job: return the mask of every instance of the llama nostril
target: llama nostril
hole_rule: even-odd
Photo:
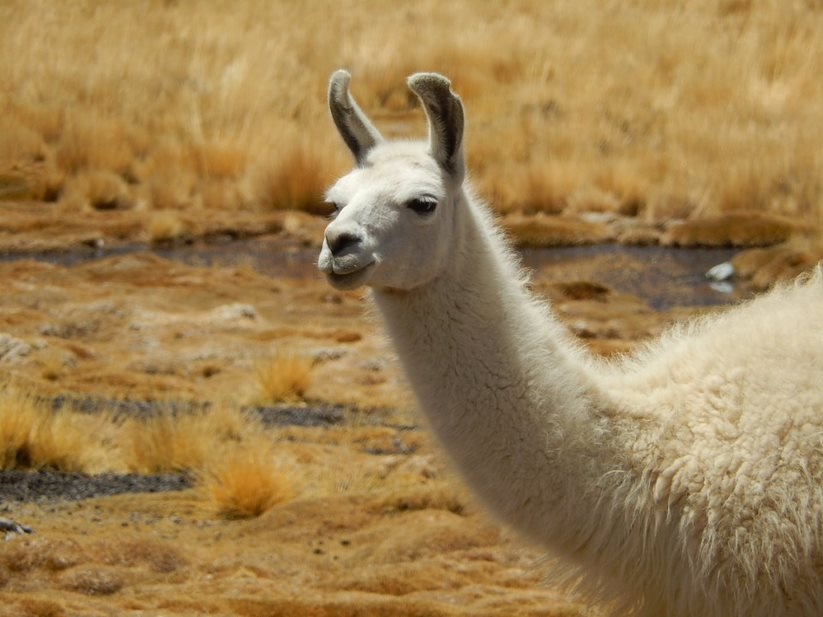
[[[347,232],[343,232],[335,235],[326,235],[326,242],[332,255],[336,256],[341,252],[360,243],[361,241],[360,237],[354,234]]]

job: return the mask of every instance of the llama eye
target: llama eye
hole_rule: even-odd
[[[406,206],[419,215],[428,215],[434,212],[437,206],[437,201],[430,198],[417,198],[407,202]]]
[[[332,220],[337,217],[337,216],[342,209],[344,205],[337,202],[328,201],[324,202],[326,209],[327,216]]]

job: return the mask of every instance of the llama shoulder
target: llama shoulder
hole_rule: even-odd
[[[689,399],[678,401],[672,408],[702,410],[711,417],[758,407],[761,414],[786,413],[797,407],[807,407],[814,401],[819,411],[823,405],[821,378],[823,371],[823,270],[819,269],[811,278],[797,285],[782,287],[751,301],[714,315],[676,326],[634,357],[608,368],[605,372],[621,393],[635,392],[661,410],[668,406],[665,401],[656,399],[653,394],[665,392]],[[808,401],[797,396],[801,390]]]
[[[794,577],[815,577],[817,565],[810,561],[797,562],[797,555],[820,555],[823,550],[817,531],[823,523],[823,493],[818,489],[823,475],[823,280],[819,272],[805,284],[783,288],[717,316],[677,328],[633,360],[624,363],[606,378],[622,405],[647,416],[652,430],[644,441],[642,463],[656,509],[679,521],[679,533],[695,564],[752,591],[769,578],[787,584]]]
[[[645,416],[654,428],[645,443],[653,445],[646,462],[654,471],[657,497],[673,504],[687,494],[709,499],[708,492],[718,492],[718,500],[735,494],[751,500],[764,486],[808,481],[808,474],[823,479],[823,277],[819,272],[804,284],[780,289],[714,317],[679,326],[636,357],[602,371],[601,389],[611,394],[615,407],[635,416]],[[787,468],[799,470],[797,474],[785,472]]]

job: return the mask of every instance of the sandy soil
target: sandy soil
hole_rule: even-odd
[[[296,497],[253,520],[226,520],[215,513],[202,489],[119,495],[80,500],[4,501],[0,516],[34,527],[34,533],[0,542],[0,615],[394,615],[403,616],[580,615],[582,609],[546,582],[552,567],[542,549],[525,546],[475,506],[414,414],[413,404],[377,322],[361,292],[342,293],[329,289],[319,277],[265,276],[244,264],[228,267],[191,267],[147,253],[131,253],[68,266],[25,260],[0,264],[5,293],[0,296],[0,369],[20,383],[53,396],[106,399],[223,401],[235,406],[259,404],[260,394],[254,368],[278,349],[294,349],[315,359],[312,379],[300,405],[339,405],[339,422],[308,426],[273,426],[268,429],[282,459],[298,463],[299,472],[291,480]],[[571,268],[544,268],[534,274],[533,288],[551,298],[563,321],[599,354],[622,352],[698,308],[655,311],[646,302],[588,280],[585,263]],[[283,253],[302,250],[293,237],[273,240]]]

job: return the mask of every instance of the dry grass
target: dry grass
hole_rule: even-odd
[[[125,455],[128,468],[140,473],[185,472],[196,478],[217,515],[228,518],[248,518],[258,516],[277,504],[291,499],[297,494],[294,486],[282,469],[283,461],[274,450],[275,436],[266,432],[257,418],[227,406],[220,406],[200,413],[158,415],[146,421],[132,421],[124,428],[123,437],[127,445]]]
[[[123,446],[129,470],[139,473],[154,473],[183,472],[201,468],[210,453],[214,440],[208,431],[207,421],[208,415],[189,414],[176,417],[171,414],[159,414],[147,420],[130,419],[123,433]]]
[[[127,467],[137,473],[197,472],[204,469],[236,447],[245,446],[249,439],[259,436],[263,429],[254,418],[229,406],[220,405],[204,411],[159,413],[146,419],[130,419],[126,421],[120,435],[120,441]]]
[[[546,216],[542,213],[530,216],[523,216],[519,214],[511,214],[502,219],[502,225],[514,243],[521,247],[537,247],[593,244],[605,242],[613,238],[610,230],[606,225],[595,222],[590,222],[573,217],[563,216]]]
[[[296,494],[288,477],[278,466],[270,442],[260,442],[245,448],[233,451],[206,473],[201,481],[210,496],[216,512],[221,516],[228,518],[249,518],[258,516],[276,505],[291,500]]]
[[[246,518],[258,516],[277,504],[291,499],[297,493],[278,465],[282,464],[273,449],[274,436],[266,432],[257,418],[226,405],[221,405],[203,412],[182,414],[162,414],[144,421],[130,421],[123,432],[125,456],[129,469],[141,473],[184,472],[197,479],[217,514],[227,518]]]
[[[480,189],[502,209],[550,212],[612,208],[653,221],[742,210],[818,218],[823,206],[823,81],[823,10],[819,2],[733,2],[714,0],[615,3],[524,0],[500,4],[459,0],[445,5],[428,0],[401,9],[375,1],[347,4],[251,0],[236,3],[144,0],[126,3],[53,3],[12,0],[0,8],[0,198],[60,199],[70,210],[140,206],[144,211],[199,208],[241,209],[296,208],[314,211],[324,186],[350,163],[328,119],[324,101],[327,76],[340,65],[353,71],[355,94],[388,135],[425,132],[422,118],[403,83],[407,74],[421,69],[448,73],[469,107],[468,157]],[[157,238],[175,233],[158,224]]]
[[[0,470],[50,468],[55,470],[94,473],[105,471],[128,471],[147,474],[178,472],[187,473],[198,480],[217,514],[229,518],[247,518],[257,516],[277,504],[292,499],[297,493],[282,468],[282,457],[278,457],[273,446],[275,436],[267,432],[256,418],[228,406],[220,406],[203,412],[163,413],[144,420],[134,419],[116,422],[106,414],[89,415],[65,410],[54,412],[33,396],[15,387],[6,385],[0,392]]]
[[[4,385],[0,391],[0,470],[50,468],[63,471],[93,472],[118,467],[116,454],[108,440],[110,420],[104,414],[93,416],[62,410],[54,412],[29,394],[13,386]]]
[[[277,209],[287,209],[300,210],[315,214],[325,213],[326,207],[323,202],[323,194],[327,186],[329,178],[333,175],[333,167],[328,161],[328,155],[324,152],[315,152],[307,145],[295,144],[295,148],[284,153],[267,165],[259,168],[252,182],[252,193],[255,201],[265,207]]]
[[[150,242],[156,243],[160,243],[173,241],[181,237],[185,231],[185,225],[178,212],[171,210],[159,210],[150,214],[146,221],[146,233]]]
[[[295,351],[283,350],[271,357],[259,361],[256,367],[256,373],[259,396],[258,401],[263,404],[287,401],[300,400],[311,383],[314,363],[312,359],[306,355]]]

